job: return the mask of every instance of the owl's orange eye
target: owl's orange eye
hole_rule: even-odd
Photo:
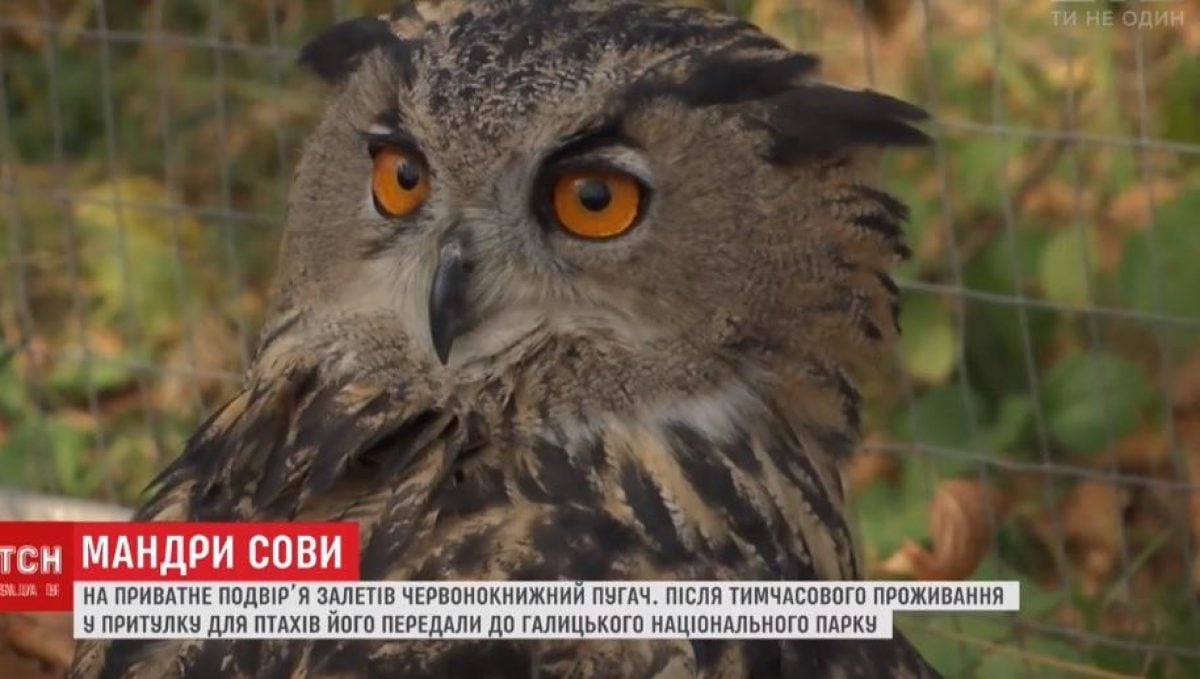
[[[553,206],[557,220],[563,229],[576,236],[591,239],[611,238],[623,234],[633,226],[639,215],[642,199],[642,185],[634,178],[621,172],[606,170],[582,170],[567,172],[558,177],[553,188]]]
[[[428,171],[418,157],[400,148],[388,147],[380,150],[374,154],[374,164],[372,180],[372,191],[377,210],[386,217],[397,218],[407,216],[421,206],[428,196],[430,188]]]

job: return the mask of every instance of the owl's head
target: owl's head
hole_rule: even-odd
[[[777,379],[782,375],[838,384],[844,366],[894,335],[895,289],[886,272],[907,251],[900,238],[904,206],[869,184],[879,147],[922,143],[926,136],[909,125],[922,111],[879,93],[842,89],[815,81],[816,59],[789,51],[748,23],[702,10],[629,0],[479,0],[403,4],[387,16],[355,20],[334,27],[302,50],[301,61],[336,87],[332,102],[307,147],[294,180],[274,306],[263,349],[285,336],[311,350],[349,353],[363,369],[384,370],[393,357],[448,381],[472,379],[502,366],[521,366],[542,350],[582,392],[622,395],[649,389],[694,391],[725,377]]]

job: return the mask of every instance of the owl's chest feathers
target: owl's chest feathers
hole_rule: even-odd
[[[409,554],[407,573],[435,577],[656,577],[802,579],[840,579],[858,576],[851,536],[845,522],[836,466],[777,413],[740,390],[649,408],[631,416],[610,416],[584,421],[574,418],[521,426],[464,454],[430,503],[431,515],[420,542],[427,546]]]
[[[254,383],[206,424],[164,476],[159,491],[142,513],[143,518],[353,520],[362,526],[364,575],[383,578],[535,579],[672,578],[844,579],[859,576],[834,457],[822,448],[822,431],[714,366],[677,392],[696,396],[652,398],[657,391],[635,380],[613,380],[582,396],[588,384],[571,366],[540,373],[517,364],[452,392],[415,383],[397,387],[387,379],[330,380],[301,369],[283,370],[284,377]],[[662,375],[634,369],[649,383]]]

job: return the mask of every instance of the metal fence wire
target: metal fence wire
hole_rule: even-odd
[[[714,5],[746,17],[793,46],[820,54],[828,81],[879,89],[921,104],[931,112],[932,149],[893,154],[882,170],[884,182],[913,207],[908,237],[915,255],[900,271],[904,333],[892,361],[866,380],[867,436],[848,470],[867,565],[873,577],[1019,579],[1023,588],[1022,612],[1003,616],[911,616],[899,623],[946,676],[1194,676],[1200,668],[1200,230],[1200,7],[1196,0],[1041,0],[1020,3],[995,0],[732,0]],[[332,21],[388,9],[367,0],[297,3],[280,0],[5,0],[0,8],[0,328],[0,485],[130,504],[206,413],[231,395],[249,358],[270,275],[292,166],[324,89],[292,66],[298,46]]]

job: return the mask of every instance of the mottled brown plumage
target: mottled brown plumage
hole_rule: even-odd
[[[847,523],[838,463],[857,438],[859,397],[848,376],[895,336],[896,293],[887,271],[907,251],[899,233],[906,209],[869,183],[879,146],[921,143],[918,109],[880,94],[840,89],[815,80],[815,59],[788,51],[747,23],[704,11],[643,2],[481,0],[419,3],[335,27],[305,49],[300,60],[337,88],[296,172],[271,313],[244,391],[204,423],[139,515],[145,520],[348,519],[362,526],[364,578],[381,579],[846,579],[862,576]],[[80,677],[237,676],[927,676],[934,674],[902,638],[890,642],[661,641],[617,642],[122,642],[81,644],[74,673]],[[545,218],[547,174],[566,161],[613,164],[642,178],[650,194],[637,226],[617,239],[585,242],[552,227]],[[433,190],[419,212],[387,219],[372,206],[367,134],[401,138],[427,162]],[[454,256],[452,293],[430,293]]]

